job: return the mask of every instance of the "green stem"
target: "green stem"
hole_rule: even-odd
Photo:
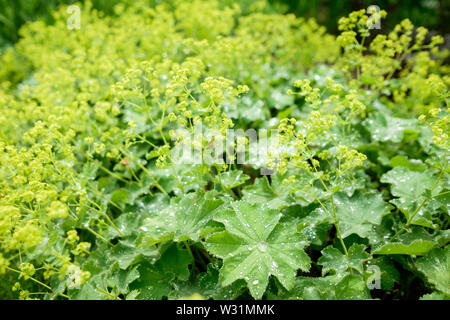
[[[87,230],[94,234],[94,235],[102,240],[108,244],[108,245],[113,246],[108,240],[95,231],[91,228],[89,227],[85,227],[86,229]]]
[[[166,191],[158,182],[151,174],[148,170],[148,169],[143,166],[142,164],[138,163],[139,168],[140,168],[152,179],[155,186],[163,193],[167,196],[168,196],[168,193]]]
[[[436,198],[444,195],[450,193],[450,191],[445,191],[447,192],[443,192],[436,195],[431,198]]]
[[[333,192],[332,194],[331,192],[330,198],[332,206],[332,210],[334,219],[334,222],[337,234],[341,244],[344,250],[346,256],[348,256],[348,252],[341,233],[340,230],[338,223],[334,202]]]
[[[71,299],[70,298],[69,296],[62,293],[57,293],[56,296],[60,295],[61,296],[67,299]]]
[[[98,204],[97,204],[88,198],[87,197],[88,202],[89,202],[97,206],[100,208],[100,209],[97,209],[92,207],[88,207],[95,211],[99,213],[100,215],[104,216],[110,225],[122,236],[123,236],[123,234],[114,223],[110,217],[104,212],[100,210],[101,209],[101,207],[98,206]]]
[[[125,183],[129,183],[131,182],[121,177],[117,174],[111,171],[103,166],[100,166],[99,168],[110,175],[118,180],[119,180]]]
[[[338,221],[335,208],[333,192],[330,192],[324,181],[319,177],[320,178],[318,178],[321,183],[326,191],[326,192],[330,194],[330,199],[332,207],[332,211],[334,222],[338,237],[342,246],[346,256],[348,256],[348,253],[347,248],[343,240],[343,238],[339,228]],[[318,171],[315,165],[313,165],[313,167],[316,173],[318,173]],[[310,159],[313,164],[312,158],[311,156]]]
[[[49,290],[52,290],[52,288],[38,280],[32,277],[27,275],[28,278],[33,281],[41,285]],[[7,269],[14,272],[21,274],[19,275],[23,275],[25,274],[21,271],[8,267],[5,268]]]
[[[98,292],[99,290],[99,292],[104,294],[115,300],[122,300],[118,297],[113,295],[105,290],[102,289],[98,287],[96,288]]]

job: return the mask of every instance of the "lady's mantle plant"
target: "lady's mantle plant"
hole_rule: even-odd
[[[271,12],[262,0],[243,6],[225,1],[169,1],[149,6],[148,1],[124,2],[115,6],[111,17],[94,10],[87,1],[82,7],[81,29],[68,30],[65,7],[54,13],[56,23],[46,26],[41,20],[24,26],[19,42],[0,55],[0,297],[4,299],[177,299],[191,296],[218,299],[421,299],[446,299],[450,298],[449,199],[449,82],[448,51],[438,49],[444,40],[405,20],[388,34],[369,29],[364,9],[340,19],[341,34],[335,38],[311,20]],[[279,140],[262,163],[246,165],[237,161],[246,151],[231,153],[231,161],[222,163],[175,163],[172,150],[184,144],[206,152],[224,141],[194,132],[197,124],[225,135],[229,129],[278,129]],[[235,143],[250,144],[244,137]]]

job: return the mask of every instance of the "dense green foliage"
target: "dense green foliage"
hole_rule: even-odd
[[[329,0],[280,0],[279,2],[286,5],[289,11],[301,16],[315,17],[319,23],[325,25],[329,31],[336,32],[338,29],[338,18],[346,15],[353,10],[358,10],[362,8],[367,8],[371,5],[376,5],[390,13],[385,22],[388,28],[392,28],[407,16],[414,24],[423,25],[442,34],[448,34],[450,30],[447,22],[450,16],[450,2],[443,0],[380,0],[376,1],[366,0],[341,0],[337,1]]]
[[[337,33],[338,19],[342,16],[348,15],[351,11],[369,7],[370,5],[377,4],[380,8],[389,12],[389,17],[385,23],[390,28],[407,17],[415,24],[425,26],[443,35],[450,33],[448,21],[450,17],[450,2],[442,0],[379,0],[375,2],[370,0],[275,0],[270,2],[271,9],[278,12],[291,13],[301,16],[315,18],[322,25],[326,26],[328,31],[333,33]],[[85,1],[69,0],[0,0],[0,44],[16,42],[19,36],[19,28],[28,21],[43,19],[48,22],[54,22],[52,11],[59,5],[76,3]],[[108,15],[114,14],[113,7],[119,3],[132,3],[133,0],[91,0],[93,7]],[[259,0],[239,0],[238,2],[244,10],[250,5]],[[161,0],[146,0],[151,6],[163,2]]]
[[[0,249],[0,299],[177,299],[189,297],[221,299],[450,299],[449,166],[449,67],[443,63],[449,53],[438,48],[444,41],[406,19],[385,35],[369,29],[364,9],[339,20],[339,36],[332,36],[313,20],[275,13],[261,1],[240,6],[232,1],[176,0],[156,5],[141,0],[115,6],[110,16],[94,9],[89,1],[81,6],[81,29],[68,29],[66,6],[54,12],[52,24],[41,20],[23,26],[20,40],[0,56]],[[204,157],[222,141],[200,133],[200,141],[176,134],[179,128],[192,135],[198,123],[221,134],[230,129],[278,129],[280,138],[260,164],[175,163],[172,151],[184,144],[202,150]],[[261,168],[274,170],[272,175],[261,175]],[[250,144],[249,138],[236,142]]]
[[[52,13],[58,5],[71,4],[78,2],[75,0],[5,0],[0,0],[0,45],[9,44],[17,41],[19,37],[19,31],[21,26],[27,22],[41,19],[49,23],[53,23],[54,19]],[[92,3],[97,10],[100,10],[106,14],[111,14],[114,5],[120,2],[126,2],[121,0],[93,0]]]

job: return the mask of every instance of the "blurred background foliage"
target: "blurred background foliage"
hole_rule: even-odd
[[[409,18],[416,26],[424,26],[444,36],[450,34],[450,0],[270,0],[270,9],[280,12],[290,12],[300,16],[315,18],[320,24],[325,25],[330,33],[337,33],[337,22],[339,18],[346,15],[352,11],[366,8],[370,5],[376,5],[388,12],[388,18],[385,22],[385,30],[389,30],[397,23],[405,18]],[[52,22],[52,10],[60,4],[71,4],[77,2],[76,0],[0,0],[0,46],[11,44],[18,40],[20,27],[28,21],[42,19],[50,23]],[[113,14],[113,6],[119,2],[125,3],[133,0],[90,0],[95,8],[107,14]],[[223,0],[224,3],[240,2],[244,10],[258,0]],[[148,0],[154,3],[162,2],[165,0]]]
[[[286,7],[288,11],[300,16],[314,17],[321,24],[326,26],[330,33],[337,33],[337,22],[340,17],[348,15],[352,11],[363,9],[367,9],[370,5],[376,5],[387,12],[388,16],[386,20],[386,29],[391,30],[395,24],[399,23],[403,19],[408,18],[417,26],[424,26],[442,35],[450,33],[450,26],[449,22],[450,14],[450,0],[280,0]]]
[[[0,45],[10,44],[16,42],[19,37],[19,30],[22,25],[27,22],[42,19],[50,23],[53,21],[52,12],[58,5],[65,4],[71,4],[77,2],[76,0],[0,0]],[[112,12],[112,8],[116,3],[124,1],[118,0],[93,0],[92,2],[95,8],[109,14]],[[77,1],[81,3],[85,1]]]

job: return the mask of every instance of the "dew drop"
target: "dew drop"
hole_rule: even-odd
[[[266,252],[267,250],[267,243],[263,241],[262,240],[259,244],[258,242],[258,250],[261,252]]]

